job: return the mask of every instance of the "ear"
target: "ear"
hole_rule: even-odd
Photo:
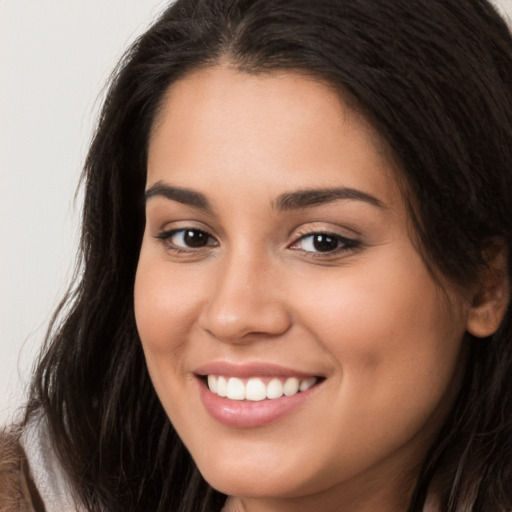
[[[510,294],[508,268],[508,252],[505,243],[500,240],[494,240],[484,249],[484,257],[486,265],[480,276],[476,289],[473,293],[466,326],[467,331],[475,337],[483,338],[494,334],[499,327],[502,321],[509,303]]]

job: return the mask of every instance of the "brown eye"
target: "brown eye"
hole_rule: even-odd
[[[189,247],[194,248],[203,247],[207,245],[210,238],[208,234],[202,231],[196,230],[184,230],[182,236],[183,244]]]
[[[338,239],[330,235],[324,234],[318,234],[312,236],[312,243],[315,250],[319,252],[327,252],[332,251],[338,248],[339,243]]]
[[[216,245],[215,239],[206,232],[201,230],[186,228],[187,229],[170,230],[172,231],[164,232],[157,236],[158,239],[165,241],[167,245],[173,248],[185,250],[190,249],[198,249]]]
[[[294,249],[298,249],[308,253],[313,253],[317,254],[322,253],[333,253],[339,251],[347,250],[356,248],[359,245],[357,241],[343,237],[339,235],[331,233],[310,233],[299,238],[290,248]]]

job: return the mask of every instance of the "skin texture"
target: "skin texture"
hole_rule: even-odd
[[[371,127],[344,104],[338,94],[321,82],[292,73],[248,74],[222,66],[194,71],[171,87],[150,139],[147,190],[158,183],[202,193],[211,206],[186,204],[155,193],[147,199],[147,220],[135,285],[136,319],[152,381],[166,411],[208,483],[232,497],[228,506],[249,512],[324,511],[399,511],[406,509],[418,467],[456,394],[462,369],[462,341],[473,311],[466,299],[436,284],[411,240],[408,219],[391,160]],[[301,405],[277,421],[254,428],[227,427],[210,416],[200,398],[197,368],[213,361],[237,364],[271,363],[325,378]],[[300,190],[344,187],[363,192],[378,200],[342,199],[305,207],[279,209],[275,203],[280,195]],[[316,252],[310,233],[330,233],[353,241],[330,252]],[[180,232],[163,239],[162,232],[186,228],[208,233],[206,246],[188,248]]]

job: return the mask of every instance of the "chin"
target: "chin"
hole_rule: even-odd
[[[238,458],[236,463],[225,459],[220,463],[218,459],[215,464],[198,464],[198,468],[205,479],[214,489],[226,495],[247,498],[293,498],[320,491],[320,483],[316,479],[300,470],[308,469],[307,464],[294,465],[293,469],[280,462],[271,461],[263,465],[261,460],[251,460],[251,456],[244,459]]]

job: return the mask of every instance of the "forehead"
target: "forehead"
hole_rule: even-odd
[[[293,72],[279,72],[251,74],[220,66],[193,71],[170,87],[155,122],[149,146],[148,171],[148,184],[161,180],[172,180],[176,185],[206,188],[242,180],[254,190],[271,182],[274,187],[303,187],[346,186],[368,191],[379,191],[380,195],[396,195],[397,190],[394,166],[385,145],[376,131],[365,119],[347,106],[339,92],[322,81]]]

